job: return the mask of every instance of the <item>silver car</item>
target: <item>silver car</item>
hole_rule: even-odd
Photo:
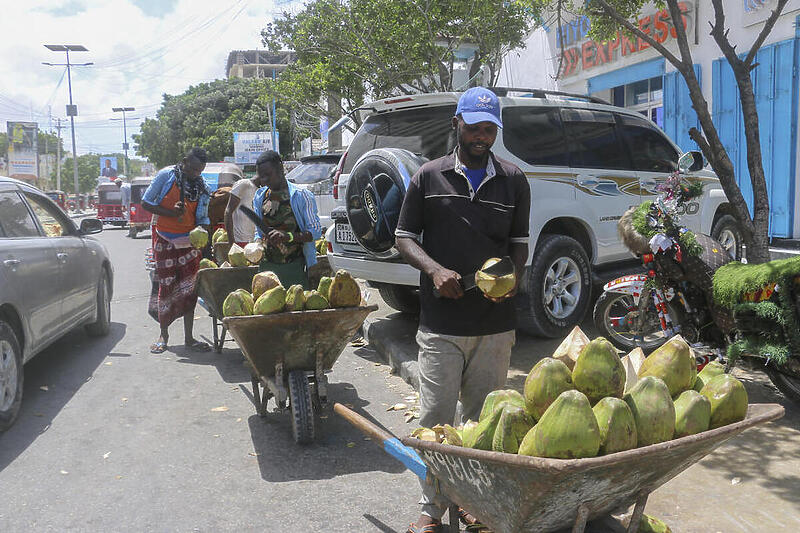
[[[113,269],[105,246],[87,235],[102,232],[102,223],[96,219],[83,219],[79,227],[53,202],[41,191],[21,181],[0,176],[0,432],[11,426],[19,412],[23,390],[23,364],[74,327],[84,326],[90,336],[103,336],[109,332],[110,311],[113,283]]]

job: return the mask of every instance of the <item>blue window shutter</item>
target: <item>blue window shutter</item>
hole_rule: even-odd
[[[700,129],[699,121],[694,110],[687,85],[682,75],[677,70],[664,74],[663,89],[664,123],[664,131],[684,152],[699,149],[697,145],[689,136],[689,129],[693,127]],[[699,65],[694,65],[695,75],[702,88],[701,70]]]
[[[792,39],[761,47],[754,62],[759,65],[752,73],[753,84],[759,121],[762,161],[767,184],[770,207],[770,237],[791,237],[793,228],[797,127],[798,85],[797,80],[798,54],[798,39]],[[752,214],[753,193],[747,163],[747,151],[742,114],[738,90],[732,70],[725,58],[714,60],[712,73],[713,93],[713,119],[723,144],[735,168],[736,180]]]

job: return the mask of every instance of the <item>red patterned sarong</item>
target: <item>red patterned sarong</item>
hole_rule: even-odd
[[[158,291],[151,293],[148,312],[163,326],[167,326],[194,308],[196,304],[197,296],[195,285],[196,276],[202,256],[201,252],[193,247],[185,248],[175,248],[170,242],[159,235],[155,229],[152,232],[153,258],[155,262],[154,283],[158,282]]]

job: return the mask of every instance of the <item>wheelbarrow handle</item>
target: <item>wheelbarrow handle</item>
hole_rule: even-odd
[[[339,415],[374,441],[381,444],[385,452],[400,462],[421,479],[427,480],[427,467],[415,450],[402,444],[394,435],[355,412],[339,403],[335,403],[333,407],[335,413]]]

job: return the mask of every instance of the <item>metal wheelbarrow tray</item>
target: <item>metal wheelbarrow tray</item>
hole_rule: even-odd
[[[240,347],[251,368],[254,400],[258,414],[265,417],[268,399],[273,396],[279,410],[285,410],[287,399],[291,410],[293,434],[297,443],[308,443],[314,440],[314,405],[321,407],[327,405],[327,381],[326,372],[330,371],[348,343],[370,312],[377,310],[376,305],[362,306],[357,307],[316,310],[224,318],[223,322]]]
[[[494,533],[551,532],[571,528],[574,533],[583,532],[587,522],[636,503],[627,532],[636,533],[649,494],[707,455],[726,441],[750,428],[782,417],[785,409],[777,404],[750,404],[745,420],[698,434],[622,452],[586,459],[563,460],[532,457],[463,448],[410,438],[402,438],[402,443],[364,418],[337,403],[335,411],[366,433],[383,441],[384,449],[437,489],[445,501],[462,508],[477,518]],[[451,508],[451,525],[457,513]]]
[[[198,271],[196,279],[196,288],[198,297],[202,299],[201,305],[206,309],[212,318],[213,338],[215,352],[220,353],[224,344],[227,330],[222,322],[223,314],[222,307],[225,299],[229,293],[241,288],[250,291],[253,277],[258,273],[258,266],[248,267],[212,268],[205,268]]]

